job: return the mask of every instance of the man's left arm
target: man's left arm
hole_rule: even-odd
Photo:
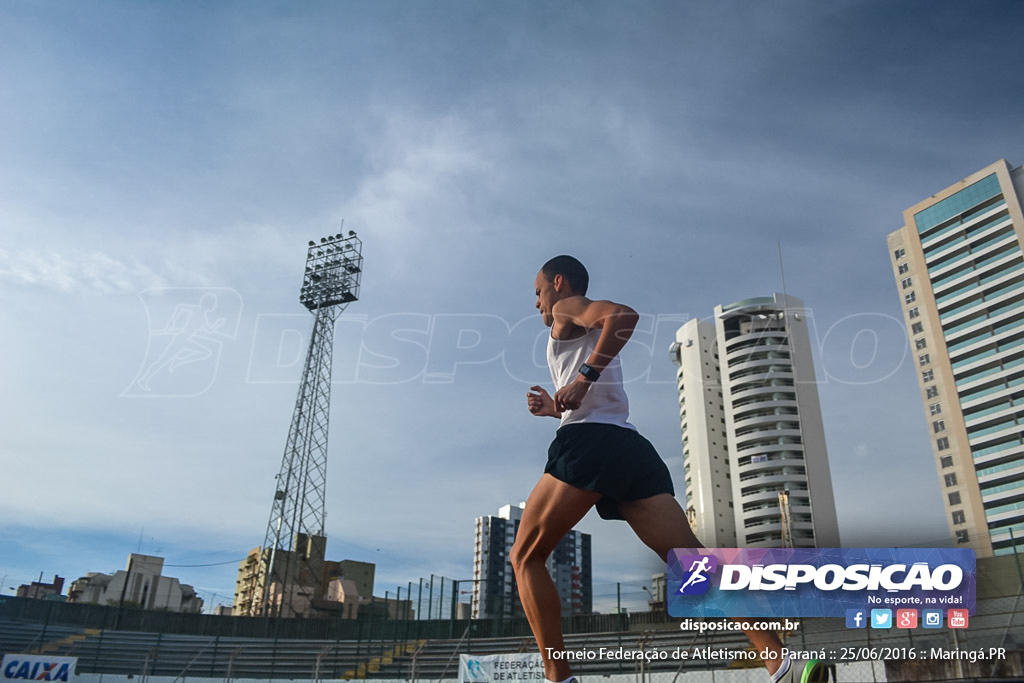
[[[609,301],[589,301],[581,297],[577,300],[567,300],[559,303],[569,304],[555,314],[564,315],[576,325],[587,330],[600,329],[601,333],[593,351],[585,363],[598,372],[602,372],[619,353],[631,337],[639,318],[639,314],[628,306]],[[574,381],[557,391],[555,395],[555,406],[560,411],[578,408],[589,389],[592,382],[578,374]]]

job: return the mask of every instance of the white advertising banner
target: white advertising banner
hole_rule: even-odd
[[[75,674],[75,669],[77,662],[77,657],[62,657],[46,655],[12,654],[5,654],[0,665],[0,681],[59,681],[68,682]]]
[[[543,663],[539,652],[537,653],[525,653],[486,655],[478,655],[464,654],[460,655],[460,683],[476,683],[541,682],[544,677]]]

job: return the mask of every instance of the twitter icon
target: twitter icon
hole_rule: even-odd
[[[877,629],[888,629],[892,628],[892,611],[889,609],[871,609],[871,627]]]

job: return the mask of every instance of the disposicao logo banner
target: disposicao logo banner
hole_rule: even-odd
[[[894,608],[965,608],[974,614],[976,583],[976,563],[974,550],[942,548],[700,548],[696,549],[674,549],[668,554],[667,589],[668,613],[675,617],[845,617],[847,609]]]

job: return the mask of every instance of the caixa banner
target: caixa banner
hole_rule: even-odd
[[[975,551],[968,549],[930,548],[700,548],[671,550],[667,559],[667,603],[669,615],[677,617],[845,617],[847,609],[896,608],[965,608],[974,614],[976,583]]]
[[[76,657],[64,657],[44,655],[16,654],[5,654],[0,665],[0,681],[60,681],[67,682],[75,677]]]

